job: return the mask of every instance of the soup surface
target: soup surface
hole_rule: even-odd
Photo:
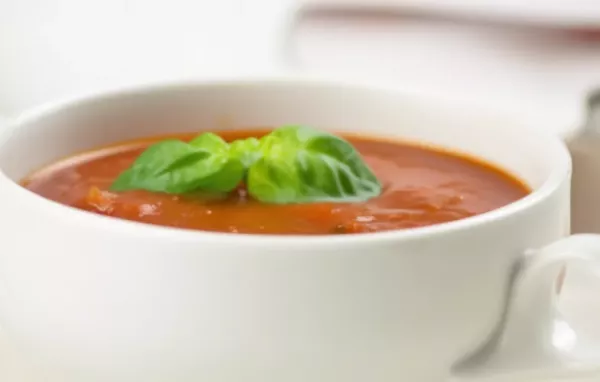
[[[530,192],[527,186],[499,169],[466,157],[409,144],[361,137],[346,136],[363,157],[383,185],[383,192],[379,197],[360,203],[327,203],[271,205],[252,200],[242,186],[228,196],[176,195],[138,191],[116,193],[108,191],[113,181],[151,144],[165,137],[147,139],[124,143],[81,154],[53,164],[29,176],[21,183],[29,190],[59,203],[100,214],[152,224],[198,230],[263,234],[338,234],[371,232],[419,227],[457,220],[490,211],[520,199]],[[226,141],[262,135],[268,131],[219,132]],[[189,140],[193,135],[177,135],[167,137]]]

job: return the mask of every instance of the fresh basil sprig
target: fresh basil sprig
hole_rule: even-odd
[[[124,191],[137,189],[174,194],[181,194],[199,190],[215,192],[228,192],[234,189],[243,179],[245,172],[245,167],[239,158],[230,156],[230,145],[217,135],[211,133],[207,133],[199,136],[188,143],[177,140],[166,140],[152,145],[139,156],[131,167],[119,175],[110,188],[114,191]]]
[[[175,194],[189,193],[193,191],[230,192],[244,181],[250,195],[261,202],[278,204],[324,202],[359,202],[378,196],[381,192],[381,184],[351,144],[345,140],[329,133],[302,126],[287,126],[276,129],[260,139],[250,138],[228,143],[213,133],[202,134],[188,143],[176,140],[167,140],[152,145],[137,158],[133,165],[119,176],[110,188],[114,191],[124,191],[138,189]]]

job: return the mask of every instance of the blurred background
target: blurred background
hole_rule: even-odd
[[[409,88],[464,98],[500,108],[532,118],[546,128],[561,132],[578,123],[582,112],[582,102],[591,88],[600,84],[600,1],[481,0],[477,1],[378,0],[372,1],[344,0],[309,0],[294,35],[295,47],[294,64],[304,68],[343,72],[353,76],[360,75]]]
[[[252,74],[297,73],[327,75],[355,80],[380,82],[406,89],[463,99],[473,104],[499,109],[532,120],[535,126],[565,135],[584,123],[586,98],[590,91],[600,86],[600,0],[217,0],[0,0],[0,116],[15,116],[34,106],[60,98],[107,88],[162,81]],[[589,316],[589,301],[600,289],[589,285],[583,273],[565,303],[568,313],[600,338],[600,327],[582,319]]]
[[[553,129],[560,133],[580,122],[583,102],[589,90],[600,83],[600,0],[218,0],[1,0],[0,5],[0,115],[15,115],[30,107],[59,97],[116,86],[176,79],[284,71],[313,72],[392,83],[400,87],[464,98],[531,117],[546,129]]]

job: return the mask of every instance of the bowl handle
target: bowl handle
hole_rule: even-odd
[[[565,139],[566,143],[570,150],[573,161],[572,190],[571,194],[572,206],[571,225],[573,233],[600,233],[600,88],[589,95],[587,103],[587,120],[582,128],[575,130],[574,134]]]
[[[521,377],[525,380],[555,380],[551,378],[600,376],[600,344],[581,336],[562,318],[558,310],[557,303],[561,281],[566,266],[581,262],[589,270],[596,269],[595,276],[600,278],[600,235],[587,234],[570,236],[557,241],[541,249],[528,251],[514,269],[513,275],[507,295],[507,304],[499,327],[484,345],[454,366],[453,371],[453,380],[467,380],[478,381],[482,378],[491,378],[513,381]]]

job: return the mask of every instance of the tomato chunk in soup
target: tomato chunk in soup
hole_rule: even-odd
[[[502,207],[527,195],[530,191],[525,185],[499,169],[466,157],[409,144],[361,137],[346,137],[361,154],[383,185],[383,191],[380,196],[362,203],[327,203],[272,205],[261,203],[249,197],[243,185],[228,195],[174,195],[141,191],[117,193],[109,191],[110,185],[122,171],[129,167],[140,153],[159,138],[141,140],[103,148],[60,161],[34,173],[23,181],[23,185],[30,190],[56,202],[98,214],[151,224],[197,230],[257,234],[294,234],[313,235],[359,233],[404,229],[426,226],[462,219]],[[228,141],[246,137],[263,135],[265,131],[237,131],[220,134]],[[186,140],[192,138],[186,134],[171,137]]]

